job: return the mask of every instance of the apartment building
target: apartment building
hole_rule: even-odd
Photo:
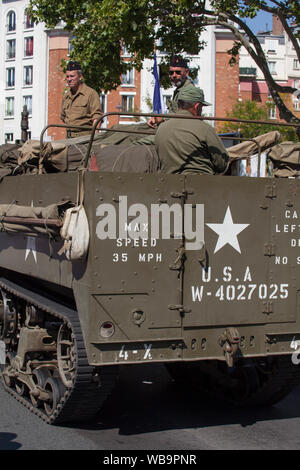
[[[300,90],[300,65],[294,48],[290,40],[277,17],[273,14],[272,31],[258,32],[257,37],[267,58],[269,69],[274,78],[279,84],[292,86]],[[273,103],[269,90],[264,77],[261,71],[245,49],[243,47],[240,52],[240,82],[239,99],[243,100],[248,99],[262,103],[268,102],[270,106],[269,113],[270,119],[279,119],[278,111]],[[300,117],[300,100],[294,95],[287,95],[283,97],[287,105],[296,115]]]
[[[2,118],[0,122],[0,143],[14,141],[21,138],[21,111],[26,104],[29,115],[29,135],[33,138],[39,138],[42,126],[47,123],[47,114],[46,99],[48,74],[47,73],[47,35],[42,24],[34,25],[26,13],[27,0],[2,0],[0,6],[1,30],[0,39],[0,111]]]

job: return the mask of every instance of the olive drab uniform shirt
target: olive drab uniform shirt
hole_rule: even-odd
[[[161,171],[165,173],[202,173],[211,174],[222,173],[226,170],[229,157],[220,139],[213,128],[208,124],[200,120],[194,119],[186,119],[170,118],[160,125],[155,136],[155,146],[160,162]],[[180,109],[175,113],[193,117],[189,111]]]
[[[168,101],[167,105],[169,114],[170,113],[176,113],[178,110],[178,97],[179,93],[183,87],[190,85],[194,85],[193,83],[188,77],[183,84],[182,86],[176,88],[173,93],[172,99]]]
[[[100,107],[100,101],[98,93],[93,89],[82,83],[76,93],[73,95],[70,89],[63,96],[61,112],[61,119],[66,125],[83,126],[93,126],[93,120],[99,118],[102,114]],[[89,134],[91,131],[78,130],[74,129],[75,130],[67,130],[67,137],[73,137]]]
[[[181,87],[176,87],[176,88],[173,93],[172,99],[168,100],[167,104],[168,112],[173,114],[177,112],[178,110],[178,97],[179,93],[183,86],[192,85],[194,86],[193,82],[188,78],[187,78],[184,83]],[[154,143],[154,136],[146,136],[138,139],[134,144],[145,145],[153,145]]]

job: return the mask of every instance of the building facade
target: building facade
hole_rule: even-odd
[[[277,17],[273,15],[272,31],[258,32],[257,37],[267,58],[269,69],[274,78],[279,84],[291,86],[300,90],[300,64],[293,46]],[[243,47],[240,52],[240,83],[239,100],[252,100],[262,104],[269,103],[269,118],[279,120],[279,113],[272,101],[266,81],[261,71],[245,49]],[[298,117],[300,117],[300,100],[294,95],[282,96],[289,109]]]
[[[12,1],[8,0],[2,0],[0,8],[1,27],[0,44],[0,81],[1,85],[0,96],[0,110],[2,118],[0,124],[0,143],[5,141],[12,142],[21,138],[21,111],[26,104],[29,115],[29,135],[33,138],[39,138],[41,127],[47,123],[47,110],[46,103],[48,72],[47,35],[42,24],[34,25],[26,13],[27,0]]]

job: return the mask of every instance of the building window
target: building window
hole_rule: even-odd
[[[26,96],[24,96],[23,99],[23,106],[26,106],[27,108],[27,112],[28,110],[29,115],[32,115],[32,96],[30,95]]]
[[[13,117],[14,115],[14,97],[7,97],[5,103],[5,116],[8,117]]]
[[[269,108],[268,112],[269,110],[269,119],[276,119],[276,108],[275,104],[271,103],[270,103],[268,107]]]
[[[121,83],[124,86],[134,86],[134,70],[132,67],[130,70],[126,70],[128,71],[124,74],[122,74]]]
[[[14,32],[16,29],[16,15],[14,11],[9,11],[7,15],[7,32]]]
[[[5,133],[5,143],[9,142],[13,142],[13,133]]]
[[[269,61],[268,64],[269,70],[271,74],[276,74],[276,62],[274,61]]]
[[[293,108],[298,111],[300,110],[300,103],[299,99],[295,98],[293,101]]]
[[[16,55],[16,40],[14,39],[10,39],[12,40],[7,40],[6,58],[9,59],[14,59]]]
[[[27,57],[33,56],[33,37],[26,37],[24,40],[24,56]]]
[[[298,70],[299,68],[299,63],[298,59],[293,59],[293,69],[294,69]]]
[[[126,56],[126,57],[130,56],[129,52],[127,48],[122,41],[121,50],[121,54],[122,56]]]
[[[24,66],[24,73],[23,82],[24,86],[29,86],[33,84],[33,66],[31,65],[29,66]]]
[[[25,13],[24,18],[24,29],[32,29],[34,26],[34,22],[30,17],[29,15]]]
[[[6,87],[14,87],[15,85],[15,68],[13,67],[11,68],[7,68],[6,71]]]
[[[132,95],[122,95],[122,107],[121,111],[125,113],[130,113],[134,112],[134,96]]]

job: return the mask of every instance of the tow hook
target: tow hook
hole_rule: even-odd
[[[234,359],[239,349],[240,339],[240,335],[237,329],[233,327],[228,327],[230,328],[226,328],[225,332],[219,337],[219,343],[221,347],[223,347],[226,362],[228,366],[229,367],[233,367],[234,361]]]

